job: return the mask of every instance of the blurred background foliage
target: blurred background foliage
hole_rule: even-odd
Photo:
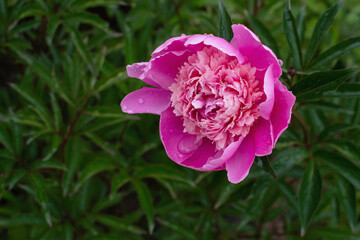
[[[341,7],[333,0],[314,1],[310,0],[292,1],[290,9],[285,0],[223,0],[234,23],[246,24],[284,61],[282,81],[297,95],[298,99],[290,127],[282,136],[270,158],[277,180],[263,169],[261,160],[254,164],[247,179],[236,186],[228,182],[225,171],[203,173],[181,167],[169,160],[159,139],[158,128],[158,116],[146,115],[131,116],[122,113],[118,104],[126,94],[141,87],[144,83],[127,77],[125,70],[127,64],[149,60],[152,51],[167,39],[182,34],[209,33],[218,34],[218,1],[212,0],[0,0],[0,239],[86,239],[97,240],[122,239],[302,239],[340,239],[359,239],[360,193],[360,86],[359,78],[360,47],[360,6],[357,0],[345,0]],[[315,24],[322,19],[321,26],[317,29]]]

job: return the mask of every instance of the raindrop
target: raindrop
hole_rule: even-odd
[[[278,61],[281,67],[283,65],[283,61],[279,59],[278,60]]]
[[[177,147],[179,152],[183,153],[184,154],[188,154],[193,152],[198,149],[201,144],[202,144],[202,140],[200,140],[196,142],[196,136],[194,135],[186,135],[180,140]]]
[[[138,102],[139,104],[143,104],[144,103],[144,99],[140,98],[139,97]]]

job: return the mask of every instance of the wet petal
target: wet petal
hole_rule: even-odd
[[[273,130],[274,142],[275,143],[288,126],[289,122],[290,124],[291,112],[292,108],[295,102],[295,96],[289,91],[287,89],[283,84],[281,84],[279,80],[276,80],[275,83],[274,91],[275,95],[275,100],[273,109],[270,118]]]
[[[189,151],[183,151],[180,144],[183,144],[188,147],[192,142],[194,146],[197,146],[196,140],[196,136],[188,134],[183,132],[184,128],[182,118],[177,116],[173,113],[173,109],[174,108],[170,107],[161,113],[160,124],[160,137],[169,158],[176,162],[176,163],[180,164],[192,155],[198,149],[195,147]]]
[[[238,183],[244,179],[248,174],[255,157],[255,148],[253,140],[250,136],[247,136],[243,141],[234,154],[225,164],[226,164],[226,168],[229,181],[233,183]]]
[[[170,106],[170,102],[171,92],[163,89],[145,87],[138,90],[130,93],[123,99],[121,103],[121,107],[123,112],[131,114],[138,113],[145,113],[160,114]]]
[[[263,156],[271,154],[272,150],[274,146],[274,142],[271,122],[262,118],[259,118],[256,122],[252,127],[251,132],[250,134],[254,141],[255,153],[256,156]]]
[[[145,82],[146,83],[155,87],[160,87],[160,85],[154,81],[146,77],[145,74],[147,71],[149,67],[149,62],[141,62],[139,63],[135,63],[126,67],[127,73],[129,77],[137,78]]]

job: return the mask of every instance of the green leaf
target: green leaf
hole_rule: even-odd
[[[110,215],[107,215],[104,214],[100,215],[92,215],[88,216],[88,217],[97,221],[100,223],[110,227],[110,228],[115,229],[122,231],[127,231],[136,234],[145,234],[146,232],[142,229],[136,226],[132,225],[128,223],[122,219],[121,218]]]
[[[62,121],[62,116],[61,111],[56,98],[55,97],[54,93],[50,93],[51,101],[52,108],[54,117],[54,123],[56,132],[59,132]]]
[[[306,7],[305,5],[301,7],[296,20],[297,24],[297,30],[299,37],[300,43],[303,43],[304,39],[305,32],[306,28],[305,22],[306,18]]]
[[[146,215],[148,223],[149,232],[151,235],[153,231],[155,226],[155,220],[154,222],[155,215],[154,213],[153,202],[151,194],[147,186],[141,181],[133,181],[134,186],[139,200],[140,204],[144,211]]]
[[[335,4],[321,15],[317,22],[314,30],[306,53],[305,60],[306,66],[308,65],[315,53],[321,42],[325,36],[326,33],[330,27],[333,22],[338,11],[343,1],[339,1],[339,2]]]
[[[316,228],[313,228],[309,230],[308,235],[312,237],[309,239],[317,239],[336,240],[342,239],[351,240],[357,240],[359,239],[359,235],[355,234],[352,234],[352,233],[338,228],[324,227],[317,226]]]
[[[348,52],[356,48],[360,47],[360,37],[354,37],[342,41],[324,52],[317,57],[310,66],[310,69],[315,69],[328,63],[338,58]]]
[[[119,1],[117,0],[90,0],[92,1],[84,0],[76,0],[78,1],[73,1],[73,4],[70,6],[77,9],[84,9],[92,7],[105,6],[103,7],[110,5],[115,5],[119,4]]]
[[[8,151],[14,154],[14,150],[10,139],[9,134],[7,130],[8,129],[5,129],[4,125],[1,121],[0,124],[0,143],[2,143]]]
[[[174,180],[187,183],[193,186],[195,184],[188,180],[186,176],[181,172],[173,168],[169,167],[165,165],[151,165],[149,164],[145,166],[140,166],[136,168],[135,167],[135,171],[134,176],[139,179],[144,178],[162,178]]]
[[[107,22],[103,20],[98,16],[95,14],[94,14],[87,12],[83,11],[85,12],[80,12],[72,13],[67,15],[62,19],[65,21],[69,24],[76,24],[80,23],[87,24],[91,25],[97,28],[102,31],[108,31],[109,26]]]
[[[121,172],[121,173],[115,175],[111,182],[111,193],[112,195],[121,187],[125,184],[132,180],[131,179],[130,176],[128,176],[125,172]]]
[[[53,38],[55,34],[58,27],[59,27],[62,22],[58,16],[56,14],[55,16],[51,17],[48,24],[47,33],[47,40],[48,44],[51,44]]]
[[[37,201],[40,205],[46,221],[49,226],[52,227],[52,219],[49,206],[48,204],[48,200],[46,195],[45,180],[42,175],[36,173],[31,175],[31,179],[33,186],[35,190],[36,195],[35,197]]]
[[[101,92],[110,87],[128,78],[126,71],[123,69],[122,69],[114,75],[110,77],[105,78],[97,82],[96,85],[95,89],[97,92]]]
[[[283,17],[284,30],[286,38],[288,42],[293,58],[293,64],[295,69],[297,70],[301,70],[303,66],[301,47],[294,16],[293,15],[290,9],[288,1],[287,3],[284,10]]]
[[[264,44],[270,48],[274,52],[277,57],[279,57],[279,51],[277,43],[275,39],[267,27],[260,21],[258,19],[251,15],[248,16],[251,28],[259,37]]]
[[[316,72],[308,76],[301,81],[295,84],[291,89],[293,93],[297,98],[297,101],[311,100],[315,100],[320,99],[324,92],[336,89],[339,85],[352,76],[359,72],[360,68],[349,68],[345,69],[332,71]]]
[[[300,185],[299,192],[299,211],[301,227],[301,236],[304,236],[307,228],[311,221],[320,202],[322,186],[321,177],[315,162],[312,160],[309,165],[305,171]]]
[[[356,231],[357,218],[356,197],[356,192],[354,186],[342,177],[338,177],[336,178],[338,197],[339,201],[348,219],[351,229],[355,234]]]
[[[52,138],[50,147],[49,147],[47,152],[45,156],[44,156],[42,160],[45,161],[47,161],[56,153],[60,146],[62,142],[61,137],[57,135],[52,135]]]
[[[35,225],[39,224],[41,225],[45,224],[44,218],[38,215],[32,214],[21,214],[21,215],[4,218],[0,218],[0,226],[6,227],[18,225],[28,224]]]
[[[324,150],[319,150],[315,152],[314,153],[314,157],[315,156],[324,162],[325,164],[329,166],[336,172],[345,178],[359,190],[360,190],[360,167],[356,165],[347,159],[333,152],[328,151]]]
[[[227,201],[230,197],[241,185],[239,184],[232,184],[228,183],[221,192],[215,204],[214,208],[216,209],[220,208],[223,204],[227,202]]]
[[[10,178],[7,182],[9,189],[10,190],[25,176],[27,172],[23,169],[20,169],[18,170],[10,176]]]
[[[68,28],[70,29],[71,38],[80,56],[81,56],[91,72],[94,72],[92,59],[91,56],[91,55],[84,42],[78,30],[72,27]]]
[[[190,230],[183,227],[175,222],[165,221],[167,220],[162,219],[158,219],[159,223],[164,226],[171,229],[171,230],[180,234],[185,238],[182,239],[195,240],[199,239],[198,236],[195,235],[193,231]],[[207,239],[209,238],[204,238]]]
[[[64,164],[58,162],[53,160],[49,160],[47,161],[37,161],[33,163],[30,165],[30,169],[34,170],[41,169],[57,169],[65,171],[67,171],[66,165],[65,167]]]
[[[11,84],[11,87],[17,92],[24,98],[32,104],[33,106],[32,108],[35,113],[37,113],[42,120],[46,125],[47,127],[51,128],[52,124],[51,125],[52,120],[51,116],[49,112],[43,103],[34,95],[27,90],[14,84]]]
[[[74,229],[71,225],[71,223],[67,222],[66,222],[62,225],[62,229],[64,236],[64,240],[72,240],[73,238]]]
[[[325,97],[342,97],[340,98],[349,97],[360,97],[360,83],[345,83],[341,85],[340,86],[336,91],[329,92],[324,94]]]
[[[8,23],[8,8],[9,10],[7,3],[9,2],[6,0],[0,0],[0,20],[6,24]]]
[[[286,199],[290,206],[291,205],[295,210],[297,207],[297,202],[295,196],[296,196],[294,191],[290,184],[288,184],[285,182],[278,182],[278,185],[280,190]]]
[[[273,169],[267,156],[262,156],[264,157],[256,157],[261,160],[261,167],[267,172],[276,180],[277,178],[276,174]]]
[[[87,180],[93,176],[101,172],[107,171],[111,170],[115,168],[115,164],[109,160],[108,159],[100,158],[102,159],[97,159],[89,163],[80,174],[79,179],[75,187],[74,192],[77,192],[80,188],[86,181]]]
[[[291,148],[281,151],[275,158],[272,162],[272,166],[277,176],[280,177],[285,174],[295,165],[309,156],[308,152],[305,148],[299,147],[296,148]]]
[[[232,22],[231,18],[228,13],[222,1],[223,0],[219,0],[219,10],[218,8],[219,14],[219,37],[220,37],[230,42],[233,37],[233,32],[231,26],[232,26]]]

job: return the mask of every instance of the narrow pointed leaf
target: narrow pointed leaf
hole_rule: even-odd
[[[305,60],[306,64],[307,65],[310,60],[311,60],[317,49],[334,20],[337,13],[343,1],[339,1],[321,15],[317,22],[310,41],[309,45],[307,49]]]
[[[305,232],[313,217],[317,208],[318,208],[320,202],[322,186],[321,177],[317,167],[314,161],[312,160],[309,165],[305,171],[300,185],[299,194],[299,201],[298,203],[301,227],[301,236],[304,236]]]
[[[356,230],[357,213],[356,202],[356,192],[354,186],[345,179],[341,177],[337,177],[336,179],[338,196],[339,201],[347,217],[352,231],[355,232]]]
[[[324,52],[317,57],[309,67],[312,69],[315,69],[328,63],[338,58],[348,52],[356,48],[360,47],[360,37],[354,37],[345,40],[335,45]]]
[[[292,90],[293,94],[297,97],[297,101],[312,100],[316,100],[322,97],[323,93],[328,91],[335,90],[339,85],[352,76],[359,72],[360,68],[350,68],[346,69],[332,71],[316,72],[310,75],[305,78],[300,82],[296,83],[291,90]]]
[[[262,162],[262,166],[261,167],[267,172],[276,180],[277,178],[276,174],[270,163],[270,162],[267,156],[262,156],[264,157],[258,157],[261,161]]]
[[[155,226],[155,219],[154,221],[155,216],[154,212],[152,196],[147,186],[141,181],[134,181],[133,183],[139,200],[140,204],[144,211],[145,212],[148,223],[149,232],[151,235],[153,231]]]
[[[336,172],[342,176],[346,179],[352,184],[353,184],[356,189],[360,190],[360,167],[356,165],[347,159],[335,153],[328,151],[323,150],[319,150],[314,153],[315,157],[316,156],[321,160],[327,165],[329,166]]]
[[[295,69],[297,70],[301,70],[303,66],[302,57],[301,46],[294,17],[289,7],[289,6],[288,2],[284,10],[283,17],[284,30],[286,38],[288,42],[293,59],[293,64]]]
[[[229,42],[230,42],[233,37],[233,34],[231,26],[232,25],[232,21],[222,1],[223,0],[219,0],[219,37],[223,38]]]

